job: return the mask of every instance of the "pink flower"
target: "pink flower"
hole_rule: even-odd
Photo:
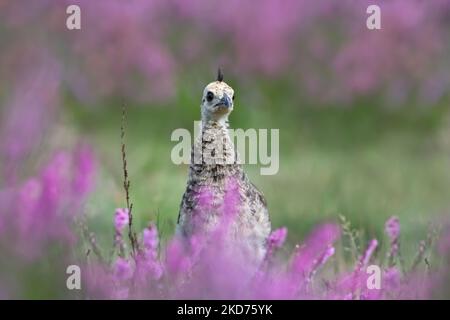
[[[400,225],[399,220],[397,217],[393,216],[394,217],[389,218],[385,224],[385,230],[387,234],[391,241],[392,242],[397,241],[395,240],[399,237],[400,231]]]
[[[305,277],[310,273],[317,262],[330,248],[340,235],[340,229],[338,225],[332,224],[324,224],[315,229],[300,248],[294,257],[293,266],[293,271],[301,277]]]
[[[166,250],[166,266],[171,274],[176,275],[180,274],[187,273],[190,268],[191,263],[189,257],[186,253],[185,247],[183,241],[178,238],[174,238],[169,244]]]
[[[90,147],[86,145],[81,145],[76,149],[74,157],[74,162],[75,169],[73,185],[74,192],[82,196],[88,193],[91,189],[93,185],[93,178],[95,170],[94,159],[92,151]]]
[[[376,239],[372,239],[369,244],[366,250],[360,260],[361,267],[363,267],[367,266],[372,255],[378,245],[378,241]]]
[[[117,279],[122,281],[130,279],[132,276],[133,272],[132,268],[130,264],[126,259],[122,258],[119,257],[116,261],[114,267],[114,274],[116,278]]]
[[[158,230],[154,224],[150,224],[143,232],[143,240],[145,248],[149,250],[157,250],[159,242],[158,234]]]
[[[129,224],[129,213],[128,209],[119,208],[117,209],[116,209],[114,221],[114,225],[117,232],[120,233],[122,232],[125,226]]]
[[[286,227],[282,227],[271,232],[271,233],[268,238],[268,244],[270,248],[280,248],[284,244],[287,234],[288,231]]]

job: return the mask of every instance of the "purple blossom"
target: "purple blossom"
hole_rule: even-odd
[[[129,224],[129,213],[128,209],[119,208],[115,210],[114,224],[116,232],[121,233],[122,233],[123,229]]]
[[[323,253],[315,262],[308,276],[308,281],[311,281],[313,277],[320,268],[325,265],[328,260],[335,254],[335,249],[333,246],[329,246]]]
[[[89,193],[93,186],[93,181],[95,169],[93,153],[91,149],[88,145],[81,145],[76,149],[74,159],[75,171],[75,175],[73,183],[74,192],[83,196]]]
[[[7,98],[5,106],[1,111],[0,124],[0,156],[4,161],[5,165],[1,173],[9,184],[14,184],[20,172],[22,162],[35,148],[40,142],[50,123],[54,117],[58,101],[58,93],[60,77],[59,65],[54,56],[40,46],[30,48],[25,46],[16,52],[12,52],[18,61],[11,62],[17,68],[10,71],[14,74],[8,81],[13,84],[11,93]],[[28,61],[35,61],[33,65],[28,65]]]
[[[401,273],[397,268],[393,267],[384,271],[383,280],[384,286],[386,291],[394,290],[400,286],[401,277]]]
[[[144,272],[146,272],[151,275],[153,279],[159,279],[163,273],[163,269],[161,264],[158,260],[158,247],[159,243],[158,232],[156,226],[151,224],[144,230],[143,235],[143,241],[145,249],[144,254],[144,259],[143,263],[145,268]]]
[[[396,241],[398,239],[400,232],[400,226],[399,221],[397,217],[393,216],[386,221],[385,225],[385,229],[386,233],[391,241],[392,242]]]
[[[114,267],[114,274],[117,280],[121,281],[130,280],[133,274],[133,270],[131,265],[130,262],[123,258],[119,257],[116,261]]]
[[[292,267],[293,271],[301,277],[306,277],[312,270],[315,263],[330,247],[340,236],[340,227],[334,224],[324,224],[315,229],[302,246],[298,250],[294,258]]]
[[[175,275],[180,274],[186,273],[189,271],[191,263],[186,251],[185,245],[181,239],[175,238],[168,244],[166,254],[166,263],[168,271]]]
[[[282,227],[271,232],[271,234],[269,236],[268,241],[269,247],[274,248],[278,248],[282,247],[285,241],[287,234],[287,229],[286,227]]]
[[[73,228],[74,219],[79,212],[80,206],[84,201],[85,194],[78,193],[71,187],[78,178],[79,172],[76,167],[77,159],[76,152],[57,151],[36,174],[29,177],[20,184],[0,191],[0,195],[7,197],[2,200],[2,206],[0,222],[0,226],[5,232],[0,232],[0,242],[6,241],[9,254],[19,259],[24,259],[29,262],[34,261],[46,253],[51,246],[70,246],[76,244],[76,233]]]
[[[283,227],[272,231],[267,240],[267,250],[265,258],[265,262],[266,264],[271,262],[272,256],[275,250],[282,247],[286,239],[287,235],[287,227]]]
[[[360,266],[363,267],[367,266],[372,255],[376,249],[378,245],[378,241],[376,239],[372,239],[369,243],[369,244],[366,250],[360,259]]]
[[[152,224],[150,224],[143,232],[143,239],[144,245],[146,249],[152,251],[156,251],[158,247],[159,242],[158,233],[156,226]]]

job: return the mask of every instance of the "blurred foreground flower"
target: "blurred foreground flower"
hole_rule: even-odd
[[[3,257],[8,257],[8,265],[25,267],[44,260],[54,247],[65,248],[59,255],[59,260],[47,271],[55,272],[74,259],[83,271],[83,291],[79,293],[81,298],[112,298],[117,299],[142,298],[275,299],[419,299],[430,298],[439,288],[449,270],[435,266],[432,273],[416,268],[406,272],[375,257],[379,242],[375,239],[371,240],[352,267],[336,268],[337,250],[341,232],[339,225],[328,223],[318,226],[294,251],[288,261],[273,254],[275,250],[285,247],[286,228],[275,229],[268,239],[268,250],[266,259],[259,264],[255,264],[251,254],[245,255],[245,244],[229,236],[227,229],[230,225],[236,203],[231,191],[223,208],[223,223],[219,223],[215,232],[194,235],[187,241],[176,236],[164,244],[160,242],[157,225],[151,223],[142,232],[136,253],[127,247],[122,233],[129,222],[127,209],[117,209],[114,216],[114,227],[116,234],[115,254],[110,257],[98,248],[93,234],[88,234],[87,244],[96,255],[88,259],[78,254],[79,246],[74,228],[73,219],[81,209],[80,202],[85,195],[78,192],[79,184],[74,181],[92,176],[93,160],[88,147],[80,147],[74,153],[64,152],[57,153],[36,177],[28,179],[20,188],[1,191],[0,196],[3,215],[0,216],[0,239]],[[21,273],[17,269],[6,278],[6,274],[0,273],[0,281],[4,296],[21,296],[21,292],[15,289],[21,282]],[[372,262],[381,269],[381,289],[370,289],[367,284],[369,276],[366,269]],[[392,245],[398,241],[400,224],[394,216],[386,222],[386,231]],[[439,245],[440,250],[448,247],[448,238],[444,233]],[[89,178],[81,184],[89,191],[91,183]],[[448,251],[442,251],[442,256],[448,256]]]

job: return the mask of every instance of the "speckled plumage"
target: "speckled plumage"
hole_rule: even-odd
[[[234,91],[224,81],[217,81],[210,84],[205,88],[202,101],[202,127],[201,134],[195,142],[192,148],[188,182],[181,202],[178,220],[178,232],[182,235],[188,237],[199,232],[206,233],[216,229],[222,220],[224,199],[230,180],[235,183],[239,201],[236,206],[236,216],[232,223],[230,230],[232,238],[240,241],[246,248],[254,254],[257,259],[262,259],[265,253],[266,240],[271,230],[270,220],[265,199],[262,193],[252,184],[244,171],[228,132],[228,116],[233,109],[233,103],[230,98],[227,108],[219,108],[225,97],[234,95]],[[198,209],[200,193],[206,189],[211,193],[211,207],[207,212]],[[211,91],[215,98],[211,101],[207,101],[207,96]]]

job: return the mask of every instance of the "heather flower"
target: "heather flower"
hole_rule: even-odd
[[[325,265],[329,258],[331,258],[335,253],[335,249],[333,246],[329,246],[323,253],[315,262],[309,275],[308,276],[308,281],[311,281],[314,276],[319,269],[323,266]]]
[[[267,240],[267,251],[265,257],[264,262],[266,265],[271,263],[272,256],[275,250],[282,247],[285,241],[287,234],[287,228],[283,227],[272,231]]]
[[[384,271],[383,280],[384,288],[386,292],[392,291],[398,287],[399,287],[401,279],[401,273],[397,268],[393,267],[389,268]]]
[[[190,260],[186,253],[185,246],[182,240],[178,238],[175,238],[169,243],[167,248],[166,255],[166,265],[170,273],[175,274],[173,275],[187,273],[191,265]]]
[[[360,267],[363,268],[367,266],[372,255],[376,249],[378,245],[378,241],[376,239],[372,239],[369,243],[369,244],[366,250],[362,256],[361,257],[359,263]]]
[[[57,212],[61,194],[66,194],[70,182],[71,156],[68,152],[61,151],[56,153],[50,161],[50,162],[44,169],[41,175],[42,184],[41,201],[42,207],[41,214],[45,216],[48,219]]]
[[[129,223],[129,213],[128,209],[119,208],[117,209],[116,210],[114,220],[114,224],[116,232],[121,233],[122,233],[123,230],[125,226],[127,226]]]
[[[282,247],[285,241],[287,234],[287,229],[286,227],[282,227],[271,232],[268,239],[268,244],[269,248],[278,248]]]
[[[7,74],[6,82],[11,86],[10,95],[6,96],[6,101],[4,108],[0,108],[0,155],[4,163],[1,174],[9,185],[15,184],[19,175],[22,163],[40,142],[56,114],[56,109],[59,98],[58,93],[61,75],[59,63],[55,56],[41,45],[35,45],[6,46],[1,48],[2,60],[0,64],[0,69],[4,70],[2,63],[11,64],[11,70]],[[10,48],[10,52],[6,55],[3,48]],[[28,61],[36,62],[30,65]],[[2,83],[0,78],[0,85],[7,86]]]
[[[133,273],[133,270],[130,264],[130,262],[123,258],[119,257],[116,261],[114,265],[114,274],[117,280],[124,281],[124,280],[128,280],[132,277]]]
[[[149,251],[156,251],[158,247],[159,242],[158,233],[156,226],[152,224],[150,224],[143,232],[143,240],[145,248]]]
[[[81,145],[75,150],[74,161],[75,171],[73,184],[74,192],[82,196],[86,195],[91,189],[93,185],[93,177],[95,169],[93,155],[91,148],[87,145]]]
[[[358,261],[350,281],[351,281],[351,286],[350,288],[353,296],[356,297],[358,294],[358,290],[360,290],[366,280],[367,276],[365,270],[368,264],[373,253],[378,246],[378,242],[376,239],[372,239],[369,243],[366,250],[361,256]],[[366,293],[362,292],[363,293],[359,293],[359,299],[369,299],[370,295]]]
[[[385,229],[387,234],[392,242],[396,241],[399,236],[400,232],[400,226],[399,221],[397,217],[392,217],[388,219],[385,225]]]
[[[298,250],[294,258],[292,267],[294,272],[297,273],[300,277],[304,277],[308,276],[317,260],[323,255],[338,238],[340,235],[340,227],[334,224],[325,224],[315,229],[305,242]]]
[[[158,232],[156,226],[151,223],[143,232],[144,254],[143,264],[145,269],[144,272],[148,272],[154,279],[158,279],[162,276],[163,270],[161,264],[158,260],[158,247],[159,243]]]

